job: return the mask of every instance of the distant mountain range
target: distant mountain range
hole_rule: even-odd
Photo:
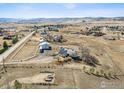
[[[70,21],[82,21],[82,22],[86,21],[90,21],[94,20],[98,21],[105,20],[111,20],[124,21],[124,17],[108,17],[110,18],[106,17],[85,17],[83,18],[33,18],[29,19],[19,18],[0,18],[0,23],[13,23],[11,22],[20,23],[33,23],[42,22],[40,23],[45,22],[54,22],[58,23]]]
[[[30,23],[43,22],[55,22],[59,23],[67,21],[76,21],[81,19],[83,18],[36,18],[28,19],[24,19],[18,18],[20,19],[12,18],[0,18],[0,23],[9,23],[13,22],[20,23]]]

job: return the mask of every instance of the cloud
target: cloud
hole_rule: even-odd
[[[65,7],[69,9],[75,9],[77,6],[77,4],[71,3],[67,4],[64,4]]]

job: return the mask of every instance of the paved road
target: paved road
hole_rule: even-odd
[[[2,60],[5,59],[12,53],[19,47],[23,44],[27,42],[33,34],[34,33],[36,32],[34,31],[28,35],[21,40],[16,44],[7,50],[7,51],[0,55],[0,62],[4,61]]]

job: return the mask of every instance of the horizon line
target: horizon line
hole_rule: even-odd
[[[44,19],[51,18],[117,18],[121,17],[119,18],[123,17],[124,17],[124,16],[108,16],[110,17],[104,16],[99,16],[95,17],[91,16],[93,17],[87,16],[83,17],[34,17],[30,18],[22,17],[15,18],[17,17],[0,17],[0,18],[4,18],[17,19],[31,19],[44,18]]]

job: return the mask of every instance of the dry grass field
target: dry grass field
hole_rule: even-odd
[[[53,46],[59,48],[59,46],[64,46],[75,49],[76,50],[78,50],[79,46],[84,45],[85,45],[91,50],[91,54],[95,55],[100,61],[101,65],[102,63],[102,68],[106,70],[112,70],[110,69],[114,70],[115,74],[117,72],[118,74],[122,74],[123,71],[123,54],[124,56],[123,51],[123,45],[124,45],[123,43],[124,41],[116,40],[118,41],[112,41],[106,40],[101,37],[86,36],[82,35],[78,35],[67,33],[69,34],[63,33],[60,32],[59,34],[62,34],[65,38],[66,40],[67,38],[67,42],[65,42],[61,44],[62,43],[55,45],[57,44],[53,44]],[[121,49],[121,53],[120,54],[119,49]],[[118,51],[118,52],[116,51],[117,49]],[[118,65],[121,64],[120,66]],[[55,34],[54,32],[53,34]],[[121,65],[122,67],[120,67]]]
[[[33,36],[24,46],[13,58],[13,60],[22,60],[33,56],[37,54],[38,52],[38,43],[39,43],[37,39],[37,36]]]
[[[55,81],[56,85],[34,85],[30,84],[26,85],[24,83],[23,88],[31,88],[36,89],[40,88],[59,89],[67,88],[65,89],[80,88],[87,88],[85,89],[94,88],[124,88],[124,62],[123,64],[124,57],[123,59],[124,53],[124,40],[107,40],[103,38],[103,36],[99,37],[82,35],[83,34],[72,34],[72,32],[81,32],[79,31],[87,26],[91,27],[95,25],[114,25],[118,24],[119,25],[123,25],[123,23],[121,22],[114,22],[116,23],[105,21],[107,22],[100,22],[102,23],[97,22],[93,22],[90,24],[86,24],[79,23],[79,27],[67,27],[60,30],[59,32],[49,31],[50,34],[55,35],[63,35],[64,39],[68,41],[60,43],[56,42],[50,42],[51,47],[52,45],[52,50],[46,53],[42,54],[39,53],[39,49],[38,46],[40,38],[40,34],[37,34],[30,39],[15,55],[14,53],[10,56],[14,56],[10,59],[8,59],[9,63],[6,63],[7,69],[7,75],[5,74],[2,75],[2,79],[0,79],[0,84],[1,88],[6,88],[6,82],[11,82],[14,80],[22,78],[31,77],[40,74],[40,71],[53,71],[55,74]],[[65,63],[62,65],[58,65],[54,62],[53,57],[49,56],[56,53],[59,51],[59,47],[65,47],[75,49],[79,54],[80,52],[79,46],[86,46],[90,49],[90,54],[96,57],[99,61],[101,65],[94,67],[91,66],[82,61],[81,62],[77,62],[73,61],[69,63]],[[95,73],[102,70],[105,72],[111,72],[114,77],[116,74],[116,78],[110,77],[112,78],[105,78],[94,74],[88,73],[91,69],[91,68],[95,68]],[[14,62],[11,60],[20,60],[28,58],[37,54],[39,55],[30,60],[18,63],[19,62]],[[107,35],[113,35],[112,33],[108,32],[107,31]],[[87,67],[86,71],[82,69],[85,65],[86,69]],[[50,66],[51,64],[56,66],[55,67]],[[43,25],[41,24],[36,24],[39,25]],[[7,78],[7,80],[4,79]],[[11,85],[10,88],[12,88]]]
[[[72,88],[76,89],[76,88],[80,89],[85,88],[87,89],[92,88],[90,89],[99,88],[123,88],[124,84],[124,78],[120,76],[119,79],[110,79],[110,80],[100,77],[95,76],[93,75],[89,75],[83,72],[81,71],[83,70],[77,69],[76,69],[60,67],[52,69],[53,68],[41,68],[39,67],[43,65],[41,64],[36,65],[38,66],[34,65],[34,66],[32,65],[22,65],[22,67],[14,68],[14,66],[12,66],[12,68],[7,67],[7,75],[3,75],[2,79],[0,79],[0,84],[1,88],[6,88],[8,84],[8,88],[14,88],[11,85],[11,84],[6,83],[9,82],[11,83],[13,80],[17,80],[21,78],[31,77],[34,76],[39,75],[41,71],[53,71],[55,74],[55,81],[56,85],[50,85],[52,86],[46,85],[35,85],[29,84],[23,85],[23,88],[37,89],[41,88],[40,89],[44,88],[55,89],[53,88],[58,89],[72,89]],[[30,67],[32,66],[32,68]]]

